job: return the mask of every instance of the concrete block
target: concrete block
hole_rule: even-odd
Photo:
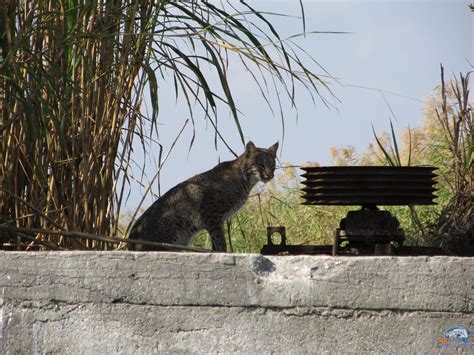
[[[22,353],[46,353],[77,354],[111,353],[204,352],[297,352],[364,352],[371,351],[389,353],[436,352],[437,342],[443,331],[457,324],[472,328],[474,321],[474,258],[442,257],[336,257],[314,256],[271,256],[232,254],[157,253],[122,252],[0,252],[1,329],[0,348],[5,354]]]

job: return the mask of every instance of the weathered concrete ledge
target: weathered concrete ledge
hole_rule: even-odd
[[[259,255],[115,252],[54,252],[48,253],[0,252],[1,332],[0,352],[5,354],[22,353],[105,353],[208,352],[365,352],[370,351],[390,353],[436,352],[438,339],[447,328],[460,324],[472,329],[474,321],[474,258],[438,257],[345,257],[294,256],[268,257]]]

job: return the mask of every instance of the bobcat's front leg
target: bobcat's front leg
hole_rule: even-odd
[[[218,225],[209,226],[211,227],[207,229],[210,235],[212,244],[212,250],[214,251],[223,252],[227,252],[225,237],[224,229],[223,224],[216,224]]]

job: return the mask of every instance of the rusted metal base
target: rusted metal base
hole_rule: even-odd
[[[341,248],[341,244],[345,242],[345,250],[350,250],[357,254],[372,255],[393,255],[394,242],[398,246],[402,245],[405,239],[404,233],[400,226],[398,220],[387,211],[380,210],[375,206],[363,206],[360,210],[354,211],[349,211],[347,215],[340,223],[340,228],[335,228],[333,236],[333,242],[332,255],[339,255]]]
[[[391,242],[396,242],[401,246],[404,240],[404,237],[398,236],[373,236],[369,237],[365,236],[345,236],[342,229],[338,228],[334,230],[333,238],[332,253],[333,256],[340,255],[344,255],[348,253],[363,255],[394,255],[394,246]],[[340,245],[344,242],[348,243],[343,247]]]
[[[267,245],[264,245],[261,250],[261,254],[266,255],[302,255],[321,254],[325,254],[330,255],[331,251],[331,246],[325,245],[316,246],[304,245],[287,245],[286,233],[286,229],[282,225],[277,227],[267,227]],[[275,233],[280,235],[280,243],[277,243],[274,237]]]
[[[267,227],[267,244],[263,246],[260,252],[263,255],[323,255],[358,256],[381,255],[409,256],[420,255],[426,255],[430,256],[439,255],[453,255],[440,248],[428,247],[424,247],[402,246],[403,240],[399,237],[382,237],[378,236],[370,237],[359,237],[351,236],[350,242],[343,233],[343,230],[339,228],[334,231],[334,240],[333,245],[287,245],[286,227],[281,226],[276,227]],[[279,241],[275,238],[275,234],[279,234]]]

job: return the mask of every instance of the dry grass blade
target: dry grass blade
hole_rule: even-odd
[[[374,136],[374,137],[378,146],[382,152],[387,163],[391,166],[396,166],[396,162],[394,161],[389,153],[386,149],[377,135],[373,126],[372,125],[372,129]]]

